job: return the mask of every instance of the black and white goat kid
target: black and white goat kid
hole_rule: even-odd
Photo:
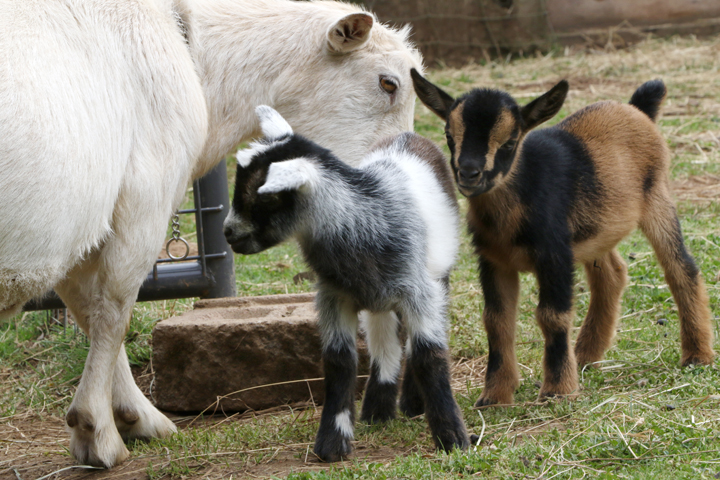
[[[292,236],[298,241],[305,259],[318,276],[317,307],[323,347],[326,398],[314,451],[324,461],[336,461],[350,454],[354,428],[354,396],[357,364],[356,341],[359,311],[365,316],[371,368],[360,419],[370,422],[384,421],[395,416],[402,351],[398,333],[400,315],[408,332],[407,357],[400,406],[405,415],[425,414],[438,449],[467,448],[468,439],[460,411],[451,393],[446,340],[447,279],[457,252],[458,213],[451,173],[441,152],[432,142],[409,132],[379,143],[357,169],[346,165],[326,149],[294,133],[285,120],[273,109],[262,105],[256,109],[265,138],[239,153],[233,207],[225,222],[225,234],[235,253],[256,254]]]

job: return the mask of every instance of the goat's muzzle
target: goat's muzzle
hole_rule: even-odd
[[[476,169],[465,169],[461,168],[456,175],[456,180],[460,193],[467,197],[473,197],[481,194],[487,191],[491,186],[485,175],[480,171]]]

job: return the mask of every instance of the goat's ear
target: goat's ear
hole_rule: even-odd
[[[568,92],[569,86],[567,80],[562,80],[546,93],[521,108],[521,113],[525,126],[525,130],[530,130],[555,116],[561,108]]]
[[[291,127],[283,117],[274,109],[266,105],[259,105],[255,110],[260,122],[263,134],[267,139],[271,140],[283,137],[283,136],[292,135],[293,131]]]
[[[416,69],[412,68],[411,75],[415,91],[421,102],[442,119],[446,121],[451,107],[455,100],[451,96],[435,85],[423,77]]]
[[[258,194],[272,193],[276,193],[281,191],[296,190],[306,187],[310,187],[317,182],[320,174],[314,164],[305,158],[296,158],[296,159],[272,163],[269,168],[265,184],[258,189]]]
[[[369,40],[374,21],[372,14],[361,12],[347,15],[342,18],[330,27],[327,34],[327,40],[329,49],[334,52],[339,53],[347,53],[356,50],[365,44]]]

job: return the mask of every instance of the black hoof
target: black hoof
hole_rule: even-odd
[[[330,463],[340,461],[348,457],[352,451],[351,439],[348,438],[341,435],[329,435],[323,437],[317,436],[313,451],[320,460]]]
[[[463,425],[454,429],[447,429],[437,433],[434,439],[437,448],[449,452],[455,448],[466,450],[470,444],[470,440]]]

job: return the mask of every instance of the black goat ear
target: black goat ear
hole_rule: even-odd
[[[419,99],[432,111],[441,118],[446,121],[451,107],[455,100],[451,96],[435,85],[426,79],[418,72],[413,67],[411,74],[415,91]]]
[[[568,93],[569,85],[566,80],[562,80],[546,93],[521,108],[521,115],[525,124],[525,130],[530,130],[555,116],[562,106]]]

